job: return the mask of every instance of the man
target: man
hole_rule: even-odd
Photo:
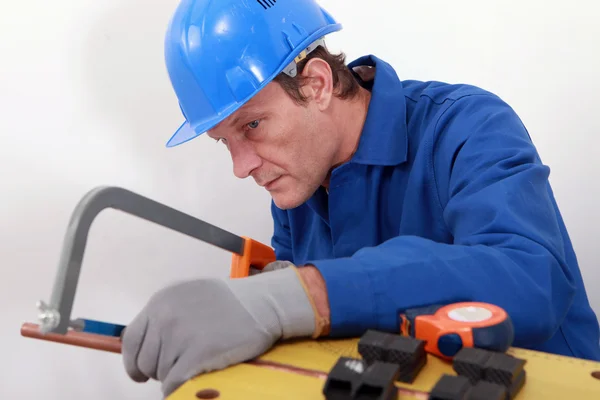
[[[225,145],[232,157],[234,173],[239,178],[251,177],[271,194],[274,233],[272,241],[278,260],[264,272],[236,280],[201,279],[172,286],[157,293],[128,327],[123,338],[123,355],[127,372],[135,381],[160,380],[165,396],[197,374],[225,367],[261,355],[279,340],[294,337],[359,336],[370,328],[398,333],[398,315],[407,308],[466,301],[484,301],[503,307],[511,316],[515,329],[514,345],[554,353],[600,360],[598,321],[589,305],[573,248],[548,183],[549,169],[541,162],[524,126],[514,111],[498,97],[474,86],[400,80],[391,66],[375,56],[365,56],[345,66],[343,57],[329,54],[322,38],[341,27],[313,0],[289,0],[277,2],[230,0],[185,0],[179,6],[170,25],[166,42],[166,61],[171,80],[186,121],[167,144],[174,147],[204,133]]]

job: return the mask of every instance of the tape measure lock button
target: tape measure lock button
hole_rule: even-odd
[[[440,336],[437,343],[437,347],[440,352],[445,356],[450,357],[454,357],[463,347],[463,343],[462,339],[458,334],[454,333],[448,333]]]
[[[493,313],[490,309],[479,306],[467,305],[462,307],[452,308],[447,312],[447,316],[454,321],[468,323],[472,323],[481,322],[489,320],[493,317]]]

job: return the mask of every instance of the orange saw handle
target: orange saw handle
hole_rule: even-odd
[[[276,260],[274,249],[264,244],[247,237],[243,236],[245,240],[243,254],[241,255],[235,253],[232,255],[232,259],[230,273],[230,278],[242,278],[250,275],[250,266],[261,270],[268,264]]]
[[[430,353],[445,359],[450,359],[464,347],[475,347],[494,351],[505,352],[511,346],[514,339],[514,328],[510,317],[505,310],[493,304],[478,302],[463,302],[447,305],[438,305],[407,310],[400,316],[400,333],[426,341],[425,350]]]

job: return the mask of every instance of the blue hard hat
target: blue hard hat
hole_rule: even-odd
[[[295,77],[297,62],[321,43],[324,35],[341,29],[341,24],[337,23],[315,0],[182,0],[170,21],[165,40],[165,59],[170,80],[179,102],[185,121],[167,143],[167,147],[172,147],[193,139],[221,122],[244,104],[281,72]]]

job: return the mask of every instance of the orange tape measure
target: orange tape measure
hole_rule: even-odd
[[[473,347],[486,349],[494,351],[505,352],[512,345],[514,338],[514,329],[511,318],[504,309],[492,304],[480,302],[463,302],[447,305],[438,305],[421,308],[409,309],[400,315],[400,330],[401,334],[426,341],[425,350],[430,353],[445,359],[450,359],[464,347]]]

